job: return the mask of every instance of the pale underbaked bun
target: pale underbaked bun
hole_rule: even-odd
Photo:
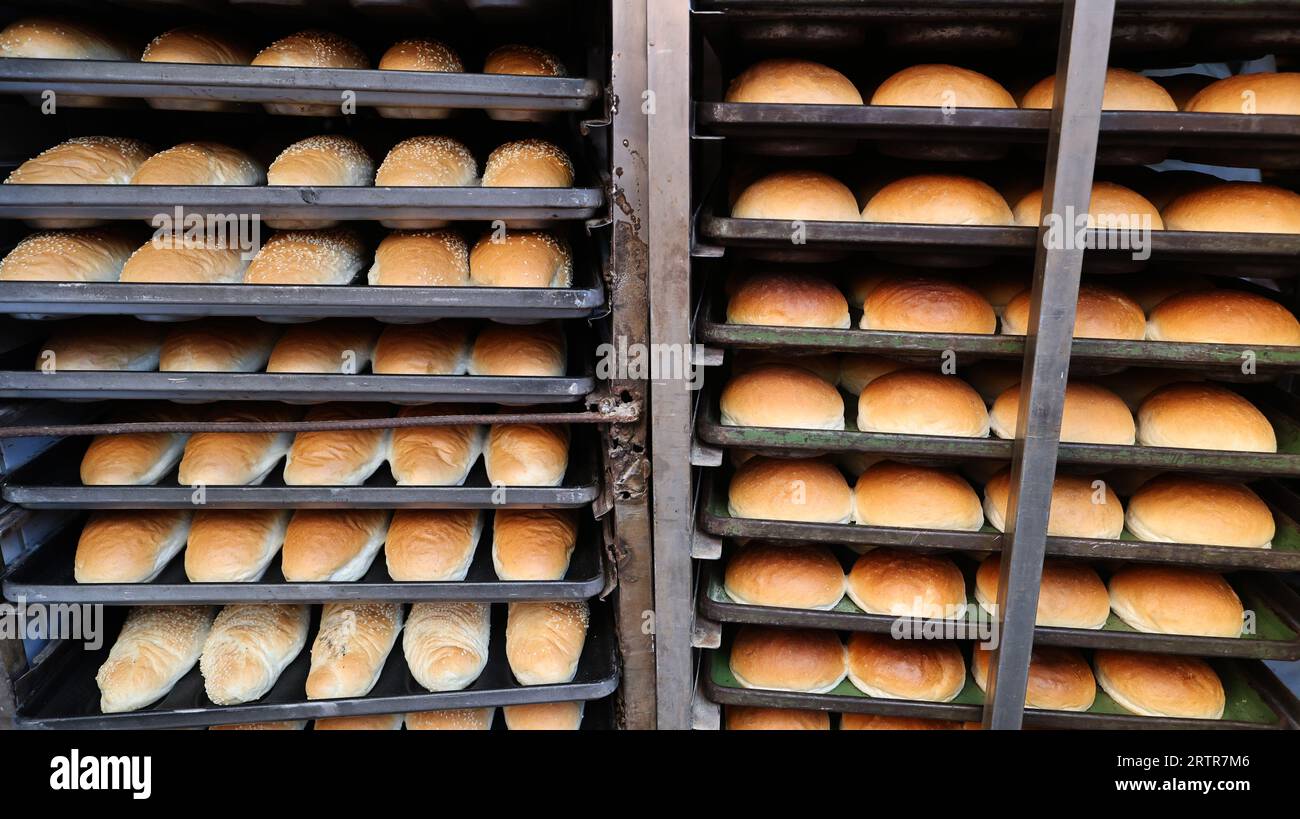
[[[120,270],[120,281],[132,283],[223,284],[236,284],[243,281],[249,263],[237,247],[219,248],[203,246],[187,246],[185,240],[163,235],[161,240],[151,240],[133,251]]]
[[[259,372],[265,367],[280,331],[276,326],[257,321],[251,322],[235,318],[206,318],[195,321],[179,323],[167,332],[160,349],[159,370],[163,372]]]
[[[1079,288],[1073,336],[1079,338],[1142,340],[1147,334],[1147,321],[1141,307],[1126,295],[1111,288],[1085,284]],[[1026,289],[1007,304],[1002,316],[1002,333],[1009,335],[1026,335],[1028,326],[1032,293]],[[1300,334],[1300,324],[1296,330]]]
[[[369,322],[346,319],[328,319],[310,323],[291,326],[282,335],[273,349],[266,368],[267,373],[320,373],[355,374],[363,371],[370,362],[378,333],[378,328]]]
[[[1238,75],[1219,80],[1204,88],[1189,100],[1184,109],[1189,112],[1237,114],[1300,115],[1300,72],[1279,72]]]
[[[1181,382],[1168,385],[1154,392],[1143,401],[1137,413],[1137,442],[1145,446],[1256,452],[1277,452],[1277,442],[1273,428],[1266,416],[1250,402],[1238,394],[1224,387],[1207,383]]]
[[[387,456],[393,477],[398,486],[457,486],[462,484],[482,453],[486,435],[484,427],[475,425],[435,425],[437,426],[396,428],[392,432]],[[464,410],[448,405],[420,405],[403,407],[398,414],[399,418],[439,416],[453,414],[461,414]]]
[[[1267,297],[1244,291],[1228,289],[1214,289],[1170,295],[1153,310],[1147,322],[1146,337],[1150,340],[1237,344],[1300,346],[1300,323],[1293,314],[1279,303]]]
[[[136,244],[127,233],[103,229],[37,231],[21,239],[0,263],[0,281],[29,281],[110,282],[119,280],[125,264],[132,254]]]
[[[192,582],[254,582],[260,579],[282,546],[292,510],[268,509],[243,510],[201,510],[196,513],[189,532],[184,561],[187,578]]]
[[[853,83],[839,71],[817,62],[787,58],[775,58],[761,61],[749,67],[730,82],[724,101],[731,103],[808,104],[833,105],[861,105],[864,99]]]
[[[575,731],[580,729],[585,703],[577,700],[577,702],[550,702],[503,706],[502,713],[508,730],[514,730]]]
[[[1048,536],[1099,539],[1118,539],[1123,532],[1125,510],[1118,497],[1108,484],[1099,479],[1058,473],[1054,479],[1047,532]],[[984,512],[990,525],[1002,533],[1006,528],[1006,516],[1010,491],[1010,470],[1003,469],[991,478],[984,486]]]
[[[390,150],[376,172],[375,185],[383,187],[473,187],[478,181],[477,162],[469,149],[456,139],[439,136],[417,136],[401,141]],[[399,219],[381,221],[384,226],[398,228],[432,228],[445,226],[447,222],[442,219]]]
[[[1061,442],[1130,445],[1135,442],[1136,432],[1133,415],[1120,397],[1107,389],[1092,383],[1071,381],[1066,386],[1060,436]],[[1020,388],[1019,383],[1000,394],[994,403],[990,414],[992,431],[999,438],[1014,439],[1017,435]]]
[[[568,684],[574,679],[586,640],[590,615],[587,601],[531,601],[509,603],[505,640],[507,658],[512,674],[521,685]]]
[[[352,138],[336,135],[318,135],[301,140],[284,149],[266,170],[267,184],[271,186],[328,187],[367,187],[372,185],[375,174],[374,162],[364,147]],[[307,229],[332,227],[337,220],[299,219],[265,219],[270,227],[282,229]]]
[[[773,364],[798,367],[808,370],[829,383],[834,384],[838,383],[840,378],[840,356],[833,354],[787,354],[761,349],[740,349],[734,351],[732,363],[732,374],[736,375],[764,365]]]
[[[1124,567],[1111,575],[1108,584],[1111,608],[1120,619],[1140,632],[1235,638],[1242,633],[1244,611],[1241,601],[1233,589],[1220,574],[1196,568],[1177,566],[1136,565]]]
[[[137,58],[139,51],[116,37],[91,26],[63,18],[41,17],[28,17],[9,23],[0,33],[0,58],[75,59],[114,61],[131,61]]]
[[[831,610],[841,601],[845,590],[845,575],[839,561],[828,547],[818,544],[785,544],[751,541],[738,548],[727,562],[724,579],[724,588],[731,599],[740,604],[804,609]]]
[[[1096,681],[1087,662],[1076,649],[1053,646],[1033,647],[1030,662],[1025,701],[1026,708],[1034,709],[1079,712],[1088,710],[1094,704],[1096,693]],[[986,692],[991,651],[978,644],[972,650],[972,675],[980,689]]]
[[[474,246],[468,257],[468,282],[475,285],[501,287],[569,287],[573,282],[573,258],[568,242],[560,235],[547,231],[510,231],[498,241],[494,234],[485,234]]]
[[[1222,717],[1226,701],[1222,683],[1212,667],[1201,658],[1162,654],[1147,654],[1110,650],[1097,650],[1093,658],[1097,684],[1122,707],[1131,712],[1143,716],[1218,719]]]
[[[74,559],[74,577],[77,583],[144,583],[153,580],[184,547],[193,514],[188,510],[106,510],[91,514],[80,534]]]
[[[334,430],[298,432],[287,454],[283,474],[284,484],[291,486],[357,486],[365,483],[386,460],[389,450],[391,430],[381,429]],[[385,404],[358,403],[322,404],[307,411],[304,421],[328,421],[389,418],[392,410]]]
[[[756,367],[733,377],[727,382],[720,396],[721,423],[725,425],[794,428],[821,430],[843,430],[845,426],[844,402],[837,388],[804,368],[772,364]]]
[[[841,524],[850,522],[853,514],[853,497],[847,482],[837,468],[825,460],[812,458],[796,459],[778,459],[754,456],[739,466],[730,482],[728,502],[729,514],[733,517]]]
[[[311,662],[304,692],[309,700],[363,697],[369,694],[378,680],[403,624],[403,604],[395,603],[346,601],[327,603],[322,607],[319,628],[311,649]]]
[[[98,669],[95,679],[100,692],[100,708],[103,713],[118,713],[139,710],[164,697],[172,688],[198,661],[213,621],[213,609],[207,606],[139,606],[130,610],[105,662]]]
[[[82,457],[79,473],[82,484],[87,486],[106,485],[154,485],[174,468],[179,461],[190,433],[128,433],[117,435],[102,435],[94,437]],[[177,405],[169,402],[159,402],[140,408],[132,408],[116,416],[116,421],[195,421],[200,415],[194,406]]]
[[[489,482],[494,486],[560,486],[568,470],[570,432],[567,424],[530,424],[510,423],[491,425],[483,450],[484,466]]]
[[[1015,100],[1003,86],[984,74],[955,66],[940,64],[923,64],[909,67],[892,75],[877,88],[870,99],[870,105],[975,108],[1017,108]]]
[[[1091,228],[1117,228],[1123,230],[1136,230],[1147,228],[1157,230],[1174,227],[1166,225],[1157,207],[1140,194],[1128,188],[1111,182],[1095,181],[1092,187],[1086,225]],[[1038,227],[1042,222],[1042,208],[1043,192],[1041,188],[1026,195],[1017,202],[1014,209],[1015,225]],[[1067,229],[1072,229],[1073,225],[1067,225]]]
[[[854,603],[866,613],[905,617],[951,619],[960,617],[966,603],[965,580],[958,566],[947,558],[884,548],[876,548],[858,557],[847,577],[847,593]]]
[[[406,713],[404,723],[406,730],[453,730],[457,731],[478,730],[490,730],[496,711],[495,707],[488,708],[452,709]]]
[[[408,669],[417,683],[431,692],[462,690],[474,682],[487,664],[490,633],[490,606],[482,603],[454,602],[413,603],[408,616],[403,637],[403,652]]]
[[[930,174],[906,177],[886,184],[870,198],[861,214],[861,220],[867,222],[980,226],[1006,226],[1012,224],[1012,212],[1003,196],[986,183],[970,177],[953,175]]]
[[[464,71],[464,66],[458,54],[443,43],[430,39],[404,39],[389,47],[382,56],[377,67],[381,70],[416,71],[446,73],[460,73]],[[376,109],[382,117],[404,119],[444,119],[451,115],[451,109],[445,108],[405,106],[380,106]]]
[[[72,370],[153,371],[158,368],[164,330],[151,323],[132,320],[83,318],[63,326],[41,346],[36,359],[35,369],[55,372]]]
[[[729,658],[729,669],[742,687],[774,690],[822,693],[831,691],[842,683],[847,673],[846,652],[837,633],[830,631],[745,625],[738,630],[732,643]]]
[[[962,723],[955,721],[858,713],[843,713],[840,720],[840,730],[958,730],[962,728]]]
[[[150,146],[138,140],[118,137],[88,136],[69,139],[42,152],[35,157],[24,162],[9,174],[4,184],[67,184],[90,185],[128,184],[135,173],[154,152]]]
[[[890,527],[977,531],[983,526],[984,518],[978,495],[965,479],[955,472],[939,468],[884,461],[868,467],[859,477],[854,489],[855,522],[865,525]]]
[[[258,52],[250,63],[255,66],[357,69],[367,69],[371,65],[363,51],[350,41],[333,33],[317,30],[305,30],[280,39]],[[281,103],[267,103],[264,108],[272,114],[310,116],[336,116],[341,110],[340,105]]]
[[[1181,195],[1163,210],[1168,230],[1291,234],[1300,233],[1300,194],[1280,187],[1252,182],[1222,182]]]
[[[485,164],[481,182],[483,187],[565,188],[573,186],[575,177],[574,166],[566,152],[553,143],[538,139],[526,139],[503,144],[491,152]]]
[[[178,480],[181,485],[259,485],[289,449],[294,434],[289,432],[241,432],[237,433],[199,432],[190,436],[179,466]],[[216,409],[209,420],[216,422],[279,422],[299,420],[300,411],[287,405],[270,402],[258,402],[249,404],[234,404]]]
[[[500,508],[495,511],[493,526],[492,559],[496,575],[501,581],[547,581],[562,580],[567,573],[576,544],[578,532],[578,520],[574,510],[558,509],[520,509]]]
[[[297,656],[305,645],[308,636],[310,609],[307,605],[260,604],[229,604],[218,614],[206,639],[199,663],[208,700],[218,705],[232,705],[260,699],[272,689],[283,671]]]
[[[391,324],[384,327],[375,345],[371,370],[376,374],[407,375],[460,375],[468,372],[470,349],[470,325],[466,322],[453,319],[444,319],[426,324],[398,325]]]
[[[848,304],[844,296],[834,284],[819,276],[779,273],[755,273],[745,277],[728,298],[726,319],[728,323],[752,325],[838,328],[843,329],[850,327]]]
[[[1269,506],[1245,484],[1218,482],[1192,476],[1166,474],[1145,482],[1130,498],[1126,515],[1126,527],[1139,540],[1155,542],[1198,543],[1207,545],[1252,548],[1271,548],[1277,525]]]
[[[460,581],[465,578],[473,560],[483,526],[483,512],[473,509],[400,509],[395,511],[387,531],[384,547],[386,565],[390,578],[400,582],[414,581],[425,582]]]
[[[401,730],[403,723],[403,714],[387,714],[324,718],[319,718],[313,721],[313,731],[334,730]]]
[[[997,332],[997,318],[992,306],[975,290],[962,284],[931,277],[911,277],[886,280],[878,284],[866,297],[863,304],[863,313],[858,326],[865,330],[943,333],[987,334]]]
[[[214,142],[199,141],[182,143],[152,155],[133,174],[130,183],[135,185],[248,186],[261,185],[265,179],[265,170],[252,157],[240,150]]]
[[[897,640],[887,634],[856,632],[850,636],[847,647],[847,666],[848,678],[856,688],[872,697],[939,702],[950,702],[960,693],[965,684],[966,670],[962,654],[955,644],[946,642]]]
[[[875,379],[892,372],[908,368],[908,363],[871,354],[843,354],[840,359],[838,386],[850,395],[860,396],[863,390]]]
[[[919,435],[934,435],[981,438],[989,435],[990,418],[984,402],[972,387],[956,377],[914,369],[902,369],[880,376],[869,383],[860,394],[856,424],[859,431]]]
[[[1095,570],[1086,563],[1049,559],[1043,561],[1035,623],[1039,626],[1063,628],[1100,629],[1106,624],[1110,613],[1110,604],[1105,585]],[[992,554],[981,563],[976,573],[975,596],[981,608],[996,617],[998,593],[1000,584],[1000,555]]]
[[[830,716],[828,712],[811,710],[731,705],[726,705],[725,710],[725,729],[729,731],[752,730],[830,730]]]
[[[376,248],[374,261],[367,274],[369,285],[410,286],[465,286],[470,284],[469,250],[465,241],[458,233],[448,230],[426,230],[422,231],[395,231],[387,235]]]
[[[779,171],[767,175],[748,185],[736,200],[732,208],[732,217],[740,219],[762,219],[859,222],[860,218],[857,201],[851,190],[841,182],[826,174],[814,171]]]
[[[364,576],[384,542],[391,514],[389,510],[356,508],[343,510],[303,509],[296,510],[286,531],[282,553],[282,573],[287,582],[351,582]]]
[[[246,47],[244,43],[222,31],[202,26],[182,26],[156,36],[145,48],[141,58],[142,62],[249,66],[255,51]],[[167,97],[151,97],[146,100],[151,107],[162,110],[213,111],[235,110],[238,105],[230,102],[183,99]]]
[[[563,330],[557,322],[549,321],[531,325],[514,325],[490,324],[480,329],[471,349],[467,370],[470,375],[493,376],[523,376],[556,377],[564,375],[567,368],[567,344]]]
[[[1107,68],[1101,110],[1151,111],[1177,112],[1177,107],[1169,93],[1155,81],[1136,72],[1118,68]],[[1040,81],[1026,91],[1021,100],[1021,107],[1027,109],[1043,109],[1053,107],[1056,77],[1052,75]]]

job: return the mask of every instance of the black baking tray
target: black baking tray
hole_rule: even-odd
[[[14,683],[18,704],[14,721],[17,728],[41,729],[180,728],[242,722],[290,720],[599,699],[615,691],[619,679],[616,642],[608,612],[593,608],[588,635],[575,680],[569,684],[524,686],[515,683],[505,655],[506,606],[497,603],[492,610],[492,632],[488,663],[480,677],[464,691],[432,693],[422,688],[405,668],[400,635],[372,692],[364,698],[306,701],[305,682],[310,666],[310,642],[316,636],[318,613],[314,611],[307,646],[282,674],[273,689],[259,701],[236,706],[215,706],[207,699],[197,664],[161,701],[143,710],[116,714],[101,714],[95,674],[106,658],[125,615],[122,607],[107,608],[104,646],[94,651],[83,650],[79,643],[65,641]]]
[[[314,603],[349,600],[403,602],[444,601],[507,602],[521,600],[581,600],[599,596],[605,582],[600,533],[592,516],[580,513],[578,541],[566,577],[557,581],[502,581],[497,578],[492,561],[492,511],[484,512],[484,527],[468,575],[462,582],[397,582],[388,575],[382,548],[364,578],[350,582],[294,583],[284,581],[277,555],[260,581],[243,583],[192,583],[185,576],[183,552],[177,555],[153,582],[133,584],[79,584],[73,577],[73,564],[80,527],[69,526],[7,570],[3,584],[6,599],[24,599],[30,603],[62,603],[122,605],[153,604],[179,605],[241,602]]]

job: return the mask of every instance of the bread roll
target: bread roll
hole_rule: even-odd
[[[82,23],[65,18],[43,17],[26,17],[10,23],[0,33],[0,57],[75,60],[130,61],[136,59],[139,51],[113,35]]]
[[[1048,536],[1096,539],[1117,539],[1122,535],[1124,524],[1124,509],[1118,497],[1106,482],[1098,479],[1065,474],[1059,474],[1054,478],[1047,532]],[[984,511],[989,523],[1000,532],[1005,532],[1010,490],[1010,468],[998,472],[985,485]]]
[[[1101,110],[1148,111],[1174,112],[1178,110],[1170,94],[1157,82],[1138,73],[1120,68],[1107,68]],[[1056,77],[1052,75],[1035,84],[1022,96],[1021,107],[1027,109],[1044,109],[1053,107]]]
[[[727,731],[752,730],[830,730],[830,717],[827,712],[810,710],[730,705],[725,706],[725,727]]]
[[[1095,181],[1092,187],[1086,225],[1090,228],[1114,228],[1122,230],[1163,229],[1167,227],[1155,205],[1140,194],[1126,187],[1106,181]],[[1043,191],[1039,189],[1026,195],[1014,206],[1015,225],[1038,227],[1043,223],[1042,208]],[[1072,231],[1075,227],[1068,223],[1065,228]]]
[[[814,171],[778,171],[762,177],[745,188],[732,206],[732,218],[744,219],[794,220],[860,222],[857,201],[851,190],[841,182],[826,174]]]
[[[96,185],[128,184],[135,173],[153,153],[153,148],[139,140],[115,137],[87,136],[69,139],[44,151],[18,166],[5,180],[5,184],[63,184]]]
[[[370,362],[378,333],[377,327],[370,322],[345,319],[328,319],[320,321],[292,326],[285,331],[272,351],[266,369],[267,373],[290,373],[355,374],[363,371]]]
[[[875,379],[888,373],[907,368],[907,363],[870,354],[844,354],[840,358],[838,386],[850,395],[857,396]]]
[[[91,514],[80,534],[74,560],[74,579],[79,583],[146,583],[152,581],[184,547],[191,522],[192,511],[183,510],[112,510],[98,511]]]
[[[1235,591],[1220,574],[1196,568],[1177,566],[1152,566],[1125,566],[1111,576],[1108,584],[1110,605],[1117,616],[1139,632],[1234,638],[1242,634],[1244,612],[1242,604]]]
[[[503,581],[561,581],[568,571],[578,534],[578,523],[575,511],[563,509],[519,509],[499,508],[494,512],[492,558],[496,576]]]
[[[573,279],[573,258],[568,242],[561,235],[544,231],[509,231],[499,242],[493,234],[486,234],[478,240],[469,256],[469,282],[476,285],[499,287],[570,287]]]
[[[159,35],[147,45],[141,58],[143,62],[247,66],[251,61],[255,53],[238,40],[222,31],[201,26],[182,26]],[[167,97],[151,97],[146,100],[151,107],[162,110],[211,111],[238,110],[238,104],[231,102],[182,99]]]
[[[440,582],[464,580],[472,563],[483,526],[483,512],[473,509],[400,509],[395,511],[387,532],[384,549],[388,573],[394,581]]]
[[[878,87],[871,97],[870,104],[885,106],[914,106],[955,108],[1017,108],[1016,103],[1011,95],[1003,86],[984,74],[955,66],[939,64],[924,64],[910,67],[893,74]]]
[[[277,232],[262,246],[247,267],[243,280],[247,284],[307,285],[344,285],[352,283],[364,265],[365,244],[354,230],[346,228],[331,230],[286,231]]]
[[[1026,708],[1033,709],[1080,712],[1089,710],[1095,702],[1096,682],[1086,660],[1077,650],[1054,646],[1038,646],[1033,648],[1030,662],[1025,703]],[[972,653],[972,675],[981,689],[986,692],[991,651],[976,643]]]
[[[853,509],[852,493],[842,474],[831,463],[815,458],[779,459],[756,456],[739,466],[731,479],[727,509],[732,517],[842,524],[852,521]]]
[[[462,690],[474,682],[486,666],[490,633],[490,606],[480,603],[438,603],[413,603],[408,617],[403,638],[403,653],[412,677],[424,688],[433,692]]]
[[[746,277],[744,281],[729,298],[727,306],[727,322],[733,324],[803,327],[850,328],[848,304],[843,294],[829,281],[820,277],[779,273],[761,273]]]
[[[470,353],[469,326],[465,321],[444,319],[426,324],[385,326],[376,343],[373,356],[372,371],[377,374],[412,375],[462,375],[467,373]]]
[[[731,599],[741,604],[789,608],[827,610],[835,608],[844,596],[845,576],[839,561],[828,547],[818,544],[785,544],[751,541],[737,549],[727,562],[723,586]]]
[[[488,54],[483,69],[483,74],[502,74],[547,77],[568,77],[568,71],[556,56],[540,49],[519,45],[507,45],[496,48]],[[489,108],[486,112],[491,119],[503,121],[525,121],[536,122],[547,121],[554,118],[553,112],[518,111],[509,109]]]
[[[885,461],[871,466],[860,475],[854,489],[855,522],[866,525],[890,527],[977,531],[983,526],[984,518],[979,499],[973,488],[956,472],[938,468]]]
[[[840,378],[840,356],[833,354],[786,354],[760,349],[739,349],[733,351],[732,374],[737,375],[764,365],[773,364],[798,367],[808,370],[829,383],[834,384],[838,383]]]
[[[95,679],[100,692],[100,708],[103,713],[119,713],[139,710],[164,697],[181,678],[186,675],[198,660],[212,624],[213,610],[207,606],[143,606],[131,608],[106,660],[98,669]]]
[[[78,319],[63,326],[41,346],[36,359],[35,369],[48,372],[100,370],[145,372],[157,370],[164,331],[155,324],[130,319],[87,317]]]
[[[462,425],[441,425],[441,426],[397,428],[392,431],[388,455],[388,459],[393,476],[398,485],[430,486],[457,486],[462,485],[483,451],[485,432],[482,426]],[[449,406],[424,405],[405,407],[398,412],[398,418],[456,414],[462,411]]]
[[[794,428],[821,430],[844,430],[844,402],[836,388],[809,371],[799,367],[776,365],[764,365],[732,377],[727,383],[720,396],[721,423],[725,425]]]
[[[1273,428],[1267,417],[1249,401],[1227,388],[1207,383],[1181,382],[1163,387],[1145,398],[1137,413],[1137,442],[1145,446],[1255,452],[1277,452],[1277,442]]]
[[[1163,210],[1168,230],[1288,234],[1300,234],[1300,194],[1283,188],[1252,182],[1221,182],[1181,195]]]
[[[379,70],[391,70],[448,73],[460,73],[465,70],[460,58],[455,51],[442,43],[431,39],[404,39],[391,46],[381,57],[378,66]],[[451,109],[445,108],[402,106],[378,106],[377,111],[382,117],[404,119],[443,119],[451,116]]]
[[[962,723],[955,721],[856,713],[843,713],[840,719],[839,730],[957,730],[962,728]]]
[[[196,321],[177,324],[168,331],[161,347],[159,369],[164,372],[236,372],[243,373],[260,372],[266,365],[280,331],[278,327],[266,323],[235,318],[207,318]]]
[[[305,689],[308,700],[366,697],[378,680],[403,624],[403,607],[401,603],[347,602],[325,603],[322,608],[319,628],[311,649],[311,663]]]
[[[744,625],[736,632],[729,655],[729,668],[741,687],[826,694],[839,686],[846,677],[846,651],[838,635],[831,631]]]
[[[1189,112],[1204,113],[1282,115],[1300,115],[1300,72],[1280,72],[1276,73],[1258,73],[1238,75],[1219,80],[1204,88],[1189,100],[1184,109]]]
[[[506,654],[511,671],[521,685],[569,684],[575,677],[586,639],[590,616],[587,601],[510,602],[506,630]]]
[[[0,281],[87,282],[111,282],[119,280],[135,245],[128,234],[108,229],[43,231],[30,234],[21,239],[0,262]]]
[[[332,730],[401,730],[404,719],[403,714],[388,714],[325,718],[318,718],[313,722],[313,731]]]
[[[526,139],[503,144],[491,152],[484,167],[481,183],[483,187],[568,188],[573,186],[575,178],[574,166],[565,151],[553,143],[537,139]]]
[[[839,71],[819,63],[801,59],[777,58],[764,60],[752,65],[731,81],[726,93],[725,101],[731,103],[805,104],[831,105],[862,105],[863,101],[861,94],[852,82]]]
[[[374,261],[367,274],[369,285],[414,286],[466,286],[470,284],[470,265],[468,248],[463,238],[457,233],[447,230],[432,231],[395,231],[387,235],[376,249]]]
[[[286,531],[282,556],[282,572],[287,582],[352,582],[364,576],[384,542],[390,516],[390,510],[357,508],[341,510],[300,509],[295,512]]]
[[[1124,709],[1142,716],[1218,719],[1222,717],[1226,701],[1223,685],[1212,667],[1204,659],[1164,654],[1147,654],[1110,650],[1097,650],[1093,658],[1097,684]]]
[[[980,226],[1004,226],[1013,224],[1012,213],[1003,196],[986,183],[970,177],[934,174],[907,177],[887,184],[871,197],[861,214],[862,221],[870,222]]]
[[[1147,323],[1142,308],[1125,294],[1107,287],[1084,285],[1079,290],[1073,334],[1075,338],[1142,340],[1147,334]],[[1024,290],[1007,304],[1002,317],[1002,333],[1009,335],[1027,335],[1031,303],[1031,290]]]
[[[405,730],[451,730],[458,731],[481,730],[490,730],[494,719],[496,707],[487,708],[453,709],[407,713],[405,717]]]
[[[871,697],[939,702],[953,701],[965,685],[966,669],[962,654],[955,644],[946,642],[897,640],[887,634],[856,632],[850,636],[847,648],[848,678],[855,687]]]
[[[1055,559],[1047,559],[1043,561],[1035,625],[1046,627],[1085,629],[1095,630],[1104,627],[1110,615],[1110,605],[1105,586],[1095,570],[1089,564]],[[983,561],[976,573],[975,596],[981,608],[996,618],[997,600],[1000,583],[1000,555],[992,554]]]
[[[82,458],[79,473],[82,484],[88,486],[142,486],[155,484],[171,471],[179,462],[190,433],[129,433],[117,435],[101,435],[93,438]],[[140,409],[134,408],[115,417],[116,421],[142,421],[179,422],[196,420],[199,414],[194,407],[176,405],[169,402],[159,402]]]
[[[1065,443],[1087,443],[1121,445],[1132,445],[1135,440],[1135,426],[1132,414],[1122,400],[1111,391],[1092,383],[1071,381],[1066,387],[1060,434],[1060,440]],[[1015,439],[1018,429],[1018,420],[1020,388],[1018,384],[999,395],[990,413],[992,431],[998,438]]]
[[[317,30],[305,30],[280,39],[260,51],[253,59],[251,64],[257,66],[360,69],[366,69],[371,66],[365,54],[352,42],[333,33]],[[266,103],[266,110],[273,114],[326,117],[339,115],[341,106],[283,103]]]
[[[989,334],[997,331],[997,317],[991,305],[975,290],[964,285],[931,277],[912,277],[887,280],[876,286],[865,299],[859,327],[865,330],[942,333]]]
[[[966,604],[965,579],[956,564],[947,558],[884,548],[877,548],[860,556],[855,562],[847,578],[847,594],[860,609],[871,614],[938,619],[961,619]]]
[[[553,321],[530,325],[513,325],[491,324],[481,329],[473,344],[468,364],[469,375],[558,377],[564,375],[567,369],[567,345],[564,333],[559,324]]]
[[[217,616],[204,644],[199,663],[207,696],[215,705],[234,705],[260,699],[272,689],[283,671],[298,655],[306,643],[311,611],[307,605],[258,604],[229,604]]]
[[[921,435],[935,435],[980,438],[988,436],[990,420],[983,401],[973,388],[956,377],[913,369],[902,369],[876,378],[863,389],[858,404],[857,427],[859,431]]]
[[[292,510],[270,509],[250,509],[246,510],[202,510],[196,513],[190,528],[184,561],[187,578],[192,582],[254,582],[261,579],[270,563],[282,547]]]
[[[506,725],[508,730],[544,730],[548,731],[569,730],[580,730],[585,703],[581,702],[549,702],[507,706],[502,709]]]
[[[131,254],[121,269],[120,281],[132,283],[198,284],[235,284],[243,282],[248,264],[241,250],[235,247],[220,248],[187,244],[184,239],[164,236],[161,241],[155,239],[142,245]]]
[[[1126,525],[1131,534],[1139,540],[1153,542],[1198,543],[1207,545],[1252,548],[1270,548],[1277,529],[1273,514],[1267,504],[1245,484],[1212,481],[1192,476],[1170,474],[1157,477],[1143,484],[1130,498],[1126,516]]]
[[[361,144],[347,137],[336,135],[320,135],[301,140],[284,149],[267,169],[267,183],[272,186],[290,186],[311,187],[324,186],[367,187],[372,185],[375,177],[375,165],[369,154]],[[324,228],[336,225],[336,220],[296,219],[277,219],[265,220],[273,228],[293,229]],[[325,108],[334,109],[329,106],[295,106],[285,105],[278,107]]]
[[[296,721],[272,721],[218,725],[210,725],[207,730],[247,730],[251,731],[266,730],[304,730],[307,723],[304,719]]]
[[[214,142],[186,142],[155,154],[140,165],[129,182],[136,185],[247,186],[261,185],[265,180],[265,170],[251,157],[242,151]]]
[[[1152,312],[1146,325],[1146,338],[1159,341],[1295,346],[1300,345],[1300,323],[1290,311],[1272,299],[1245,291],[1226,289],[1214,289],[1180,293],[1168,296]]]
[[[462,187],[473,186],[477,178],[477,163],[471,152],[459,141],[448,137],[432,136],[417,136],[399,142],[388,153],[378,169],[375,178],[375,186]]]
[[[259,485],[289,449],[294,433],[260,432],[234,433],[199,432],[192,435],[187,443],[179,466],[178,479],[181,485]],[[269,402],[259,402],[251,404],[237,404],[216,408],[210,420],[217,422],[259,423],[293,421],[300,417],[300,411],[290,406]]]
[[[352,429],[354,430],[306,431],[297,433],[287,454],[283,476],[285,484],[291,486],[358,486],[364,484],[387,459],[392,430],[376,429]],[[365,403],[326,404],[311,408],[304,417],[306,421],[326,421],[389,418],[392,410],[386,405]]]

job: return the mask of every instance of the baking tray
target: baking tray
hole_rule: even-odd
[[[580,512],[578,541],[566,577],[557,581],[502,581],[497,578],[492,561],[492,511],[485,512],[483,530],[466,580],[451,582],[397,582],[388,575],[382,550],[364,577],[353,582],[292,583],[284,581],[277,555],[260,581],[244,583],[192,583],[185,576],[183,552],[177,555],[153,582],[134,584],[79,584],[73,577],[73,564],[80,527],[69,526],[6,571],[3,586],[6,599],[23,599],[30,603],[64,603],[121,605],[152,604],[180,605],[240,602],[317,603],[342,600],[403,602],[438,601],[507,602],[521,600],[581,600],[599,596],[605,582],[599,526],[591,516]]]
[[[282,674],[273,689],[258,702],[234,706],[215,706],[207,699],[197,664],[159,703],[135,712],[105,715],[99,711],[99,693],[94,677],[116,637],[125,610],[119,607],[107,608],[104,646],[95,651],[84,651],[79,644],[63,641],[51,654],[15,682],[17,728],[34,729],[180,728],[242,722],[290,720],[564,701],[597,700],[615,691],[619,678],[616,643],[609,614],[599,608],[593,609],[588,635],[575,680],[569,684],[524,686],[514,682],[505,655],[506,606],[494,604],[488,664],[479,678],[465,691],[429,693],[413,680],[406,668],[399,637],[373,690],[367,697],[313,701],[305,700],[305,682],[310,666],[310,642],[316,635],[319,612],[313,612],[308,645]]]
[[[285,486],[279,464],[262,484],[255,486],[205,486],[202,508],[235,509],[272,508],[416,508],[439,509],[464,508],[577,508],[591,503],[599,494],[596,435],[573,429],[568,473],[558,487],[495,487],[489,484],[482,458],[473,467],[463,486],[396,486],[387,466],[382,466],[363,486]],[[109,509],[198,508],[194,501],[195,488],[179,484],[175,468],[153,486],[81,486],[78,469],[88,442],[69,438],[9,477],[0,492],[6,502],[32,509]]]

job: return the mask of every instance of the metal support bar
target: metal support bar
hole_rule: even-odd
[[[1049,138],[1043,204],[1044,226],[1040,226],[1012,465],[1006,535],[997,602],[999,639],[991,661],[983,723],[986,728],[1016,730],[1021,726],[1029,669],[1045,545],[1084,249],[1068,241],[1049,242],[1048,221],[1064,214],[1088,214],[1115,0],[1066,0],[1058,52],[1056,91]],[[1059,238],[1075,234],[1068,219],[1054,235]]]

